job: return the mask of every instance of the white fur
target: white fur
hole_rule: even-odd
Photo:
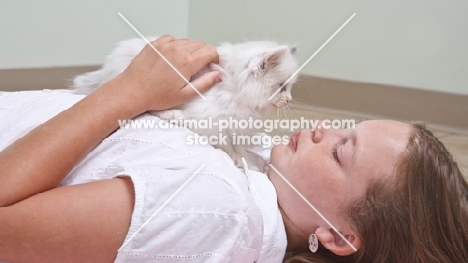
[[[268,99],[298,68],[294,54],[296,49],[268,41],[256,41],[237,44],[224,43],[217,48],[219,55],[219,65],[212,65],[200,71],[195,77],[212,70],[218,70],[222,72],[222,81],[203,94],[207,100],[203,100],[200,96],[196,96],[189,102],[174,109],[157,113],[162,119],[171,119],[182,116],[186,119],[207,119],[211,117],[214,122],[231,117],[238,120],[251,118],[256,119],[264,119],[270,111],[286,106],[291,99],[291,88],[296,79],[294,78],[278,93],[269,101]],[[125,70],[135,56],[139,53],[146,43],[144,40],[136,38],[121,42],[107,59],[102,69],[82,75],[76,77],[72,83],[76,93],[89,94],[103,84],[112,79]],[[244,147],[237,145],[214,145],[230,154],[237,165],[241,165],[240,156],[247,156]],[[229,129],[222,133],[230,138],[234,132],[238,135],[252,134],[252,130],[241,130]],[[194,131],[202,135],[218,135],[218,130],[216,126],[214,130],[199,129]],[[149,38],[150,41],[156,38]]]

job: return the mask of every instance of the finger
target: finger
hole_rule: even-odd
[[[186,38],[181,38],[177,39],[173,42],[178,43],[186,43],[192,41],[190,39]]]
[[[175,37],[171,35],[164,35],[152,41],[150,41],[150,45],[159,50],[163,45],[167,45],[167,43],[169,43],[175,40]]]
[[[201,41],[192,41],[186,38],[182,39],[178,39],[172,42],[175,46],[176,45],[180,46],[187,50],[188,50],[189,53],[197,52],[196,51],[202,48],[206,45],[205,42]]]
[[[197,51],[205,46],[206,46],[205,42],[201,41],[192,41],[189,43],[187,43],[187,47],[190,53],[193,53]]]
[[[221,73],[217,71],[213,71],[207,73],[191,82],[192,86],[188,84],[183,87],[180,94],[184,99],[188,100],[194,96],[198,96],[198,92],[203,93],[217,83],[218,83],[223,80],[222,79]],[[197,91],[196,91],[192,88],[194,87]]]
[[[163,43],[165,43],[173,41],[176,39],[174,36],[170,35],[164,35],[160,37],[153,41],[153,42],[156,41]]]
[[[200,68],[200,69],[210,63],[218,63],[219,61],[219,56],[217,51],[215,47],[210,45],[205,45],[205,46],[199,49],[192,53],[193,60],[195,64],[195,66]]]
[[[178,46],[180,47],[181,46],[183,47],[184,46],[188,43],[190,43],[190,40],[186,38],[182,38],[184,39],[176,39],[170,43],[172,44],[170,45]]]

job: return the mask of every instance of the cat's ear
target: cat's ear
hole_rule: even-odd
[[[291,46],[293,47],[289,47],[289,48],[291,55],[295,55],[297,51],[297,47],[295,46]]]
[[[284,46],[277,48],[273,49],[266,53],[265,54],[264,58],[260,67],[262,70],[266,70],[271,69],[276,67],[280,64],[283,57],[284,56],[289,52],[290,52],[289,48],[285,46]]]

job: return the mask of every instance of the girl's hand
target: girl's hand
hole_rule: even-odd
[[[187,101],[194,96],[198,96],[197,92],[150,46],[146,45],[139,54],[133,60],[126,70],[112,81],[121,82],[117,85],[121,90],[115,92],[122,92],[126,99],[126,104],[137,108],[142,112],[150,110],[164,110],[174,107]],[[151,42],[154,47],[188,80],[201,69],[209,63],[218,63],[218,54],[215,47],[211,46],[199,41],[191,41],[187,39],[176,39],[168,34]],[[192,84],[198,91],[202,93],[221,80],[221,72],[214,71],[208,73],[192,82]]]

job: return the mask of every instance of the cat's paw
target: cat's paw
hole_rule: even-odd
[[[222,73],[222,74],[224,73],[224,69],[218,64],[212,63],[211,62],[208,66],[210,70],[214,71],[218,71]]]
[[[238,154],[234,152],[227,152],[230,157],[233,161],[236,167],[241,168],[243,167],[242,157]]]
[[[263,169],[260,169],[255,163],[248,160],[246,160],[246,162],[247,166],[245,166],[242,160],[242,156],[237,153],[233,152],[228,152],[228,154],[233,161],[236,167],[241,168],[247,168],[250,170],[261,172],[263,172]]]
[[[155,115],[164,120],[180,120],[184,119],[184,115],[182,111],[180,110],[166,110],[164,111],[156,111],[151,113],[154,115]]]

